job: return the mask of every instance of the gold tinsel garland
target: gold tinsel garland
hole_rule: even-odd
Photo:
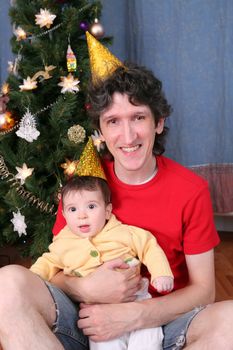
[[[43,212],[54,214],[55,214],[54,209],[54,205],[50,206],[49,205],[49,204],[44,202],[31,193],[25,190],[24,188],[11,172],[10,173],[5,163],[4,159],[2,155],[0,155],[0,173],[1,179],[3,179],[10,183],[12,187],[14,187],[17,193],[24,199],[28,200],[29,203],[36,206],[36,208]]]

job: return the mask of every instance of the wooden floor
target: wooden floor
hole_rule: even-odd
[[[219,232],[221,240],[221,242],[215,250],[215,259],[216,281],[216,299],[217,301],[229,299],[233,299],[233,232]]]
[[[221,243],[219,245],[215,250],[215,259],[216,281],[216,299],[217,301],[229,299],[233,299],[233,232],[220,232]],[[20,264],[26,267],[30,267],[30,260],[21,258],[14,248],[8,247],[10,248],[0,248],[0,267],[9,264]]]

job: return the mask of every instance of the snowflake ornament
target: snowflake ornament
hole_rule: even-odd
[[[18,172],[18,173],[15,177],[15,178],[20,180],[22,186],[24,184],[27,177],[31,176],[32,172],[33,172],[34,168],[28,168],[26,164],[27,163],[23,163],[23,164],[22,168],[18,167],[16,167],[16,169]]]
[[[13,218],[11,220],[14,226],[14,231],[18,232],[19,237],[23,236],[22,235],[22,234],[27,235],[26,230],[27,226],[25,222],[25,217],[21,214],[19,210],[18,211],[17,213],[13,212]]]
[[[69,92],[74,93],[79,91],[79,87],[77,86],[80,82],[79,80],[74,78],[74,77],[70,72],[67,77],[61,77],[61,82],[57,85],[62,87],[61,93],[64,93]]]
[[[45,9],[40,9],[40,14],[36,14],[35,17],[36,17],[35,22],[36,24],[40,26],[40,28],[45,27],[47,27],[49,29],[53,22],[56,17],[56,15],[52,14],[49,10]]]
[[[29,142],[31,142],[37,139],[40,134],[40,133],[36,128],[36,123],[35,118],[27,109],[27,111],[21,120],[19,124],[19,128],[17,132],[16,133],[17,136],[22,138]]]
[[[32,90],[37,88],[37,81],[35,81],[31,78],[28,75],[27,79],[23,79],[23,84],[21,85],[19,85],[20,91],[25,91]]]

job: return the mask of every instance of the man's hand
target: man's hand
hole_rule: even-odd
[[[79,313],[78,327],[82,328],[84,333],[89,336],[94,341],[103,341],[115,338],[120,336],[126,332],[130,332],[139,329],[157,327],[166,324],[171,321],[194,308],[197,305],[204,305],[213,302],[214,294],[214,259],[213,250],[205,253],[186,256],[186,260],[189,272],[190,280],[189,285],[184,288],[165,295],[160,297],[140,301],[118,304],[80,305],[81,309]]]
[[[75,301],[81,301],[87,303],[118,303],[134,301],[136,299],[135,294],[140,287],[141,276],[138,274],[136,266],[131,268],[119,258],[105,263],[88,276],[84,277],[75,277],[65,276],[63,272],[56,275],[51,282],[59,287]]]
[[[140,327],[139,322],[140,322],[141,308],[142,304],[138,303],[126,303],[122,304],[111,304],[113,305],[106,304],[92,305],[80,304],[81,309],[79,313],[80,318],[77,323],[78,327],[82,329],[85,335],[89,336],[90,339],[97,342],[101,341],[105,341],[111,339],[116,338],[127,332],[129,332]]]
[[[135,267],[131,268],[120,259],[115,259],[105,263],[101,266],[94,272],[87,276],[83,281],[83,287],[85,290],[85,295],[83,300],[87,303],[118,303],[134,301],[136,299],[135,294],[140,287],[140,283],[141,277],[137,274],[137,270]]]

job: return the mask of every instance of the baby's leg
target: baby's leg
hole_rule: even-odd
[[[90,340],[89,341],[90,350],[127,350],[128,348],[128,334],[129,333],[125,334],[119,338],[103,342],[94,342]]]
[[[156,328],[143,329],[131,332],[129,339],[128,346],[128,350],[162,350],[163,332],[161,327],[158,327]],[[141,285],[141,289],[137,292],[137,300],[142,300],[151,298],[151,296],[148,292],[149,280],[143,277]]]
[[[131,332],[129,338],[128,346],[128,350],[162,350],[163,332],[161,327],[159,327],[155,328],[143,329]]]

